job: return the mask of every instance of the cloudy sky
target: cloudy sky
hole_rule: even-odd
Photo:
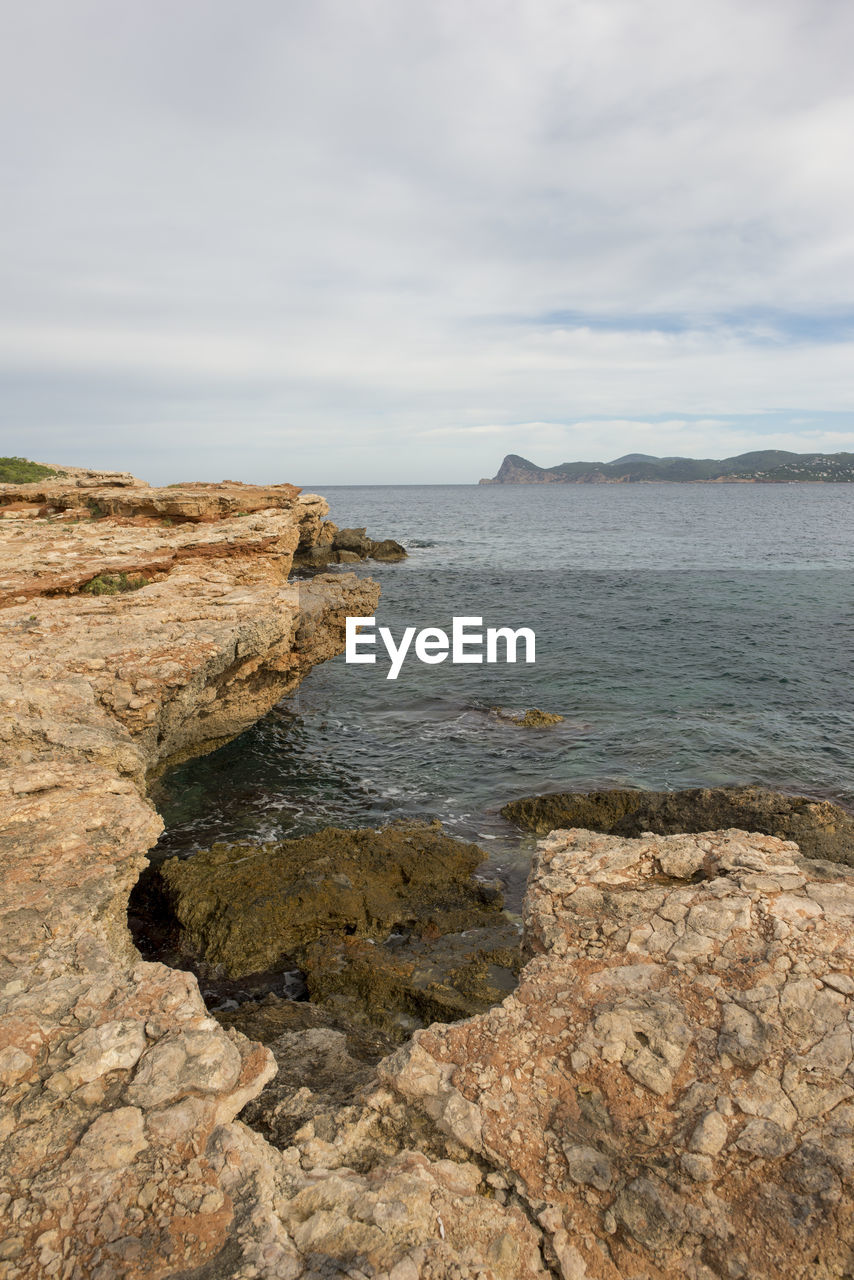
[[[306,483],[468,482],[493,473],[507,451],[547,464],[637,451],[722,457],[755,447],[854,451],[854,5],[848,0],[300,0],[30,0],[4,6],[0,35],[3,200],[0,204],[0,453],[132,470],[153,481],[221,477]]]

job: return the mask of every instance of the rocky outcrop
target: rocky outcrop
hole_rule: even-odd
[[[495,477],[489,478],[483,478],[479,480],[479,485],[513,484],[556,483],[562,481],[562,476],[552,469],[540,467],[519,455],[510,454],[505,456]]]
[[[505,805],[501,815],[520,826],[544,835],[555,829],[578,827],[636,838],[647,831],[659,834],[693,833],[735,827],[795,841],[804,856],[854,865],[854,816],[830,802],[789,795],[754,786],[744,787],[694,789],[671,792],[632,790],[557,793],[521,799]]]
[[[317,570],[332,564],[356,563],[369,558],[376,561],[395,562],[405,559],[407,554],[403,546],[392,539],[375,540],[367,536],[365,528],[339,529],[332,521],[325,521],[316,538],[309,544],[301,544],[294,559],[296,567],[306,570]]]
[[[794,843],[734,831],[629,840],[574,830],[555,832],[540,844],[525,903],[526,943],[532,955],[515,994],[480,1018],[423,1031],[380,1067],[382,1079],[473,1154],[498,1170],[537,1214],[566,1280],[616,1280],[643,1275],[655,1280],[745,1278],[752,1280],[822,1280],[851,1274],[854,1257],[854,1072],[852,1068],[854,875],[844,867],[803,862]]]
[[[495,477],[480,480],[481,485],[548,483],[631,483],[656,482],[701,483],[707,482],[730,483],[854,482],[854,455],[848,453],[826,454],[798,454],[777,450],[759,450],[721,460],[663,457],[633,453],[609,462],[574,462],[543,468],[518,455],[506,455]]]
[[[270,845],[217,845],[186,860],[172,858],[155,869],[160,891],[179,928],[182,951],[205,961],[208,966],[235,977],[277,967],[302,953],[311,942],[336,934],[383,940],[396,928],[435,936],[494,921],[502,899],[496,887],[473,879],[473,873],[485,857],[477,846],[448,838],[437,824],[396,825],[382,830],[329,828],[315,834]]]
[[[0,525],[0,564],[7,594],[0,615],[0,873],[0,1272],[5,1280],[317,1280],[348,1276],[352,1280],[621,1280],[645,1275],[650,1280],[825,1280],[852,1274],[854,1091],[852,1040],[854,878],[844,865],[804,860],[795,844],[736,830],[631,839],[576,830],[553,833],[540,847],[525,902],[525,965],[518,990],[479,1016],[418,1031],[409,1044],[376,1063],[403,1022],[378,1030],[359,1004],[366,988],[452,1016],[459,997],[489,1002],[501,995],[501,950],[485,946],[486,923],[456,937],[369,940],[414,900],[411,924],[437,925],[423,907],[425,868],[403,859],[400,882],[375,889],[354,864],[346,885],[316,857],[310,875],[329,884],[330,919],[354,901],[361,930],[304,941],[307,971],[323,1009],[268,997],[255,1006],[209,1016],[192,975],[140,960],[127,934],[127,896],[162,825],[146,794],[146,781],[165,761],[205,749],[240,731],[342,644],[345,615],[374,611],[376,586],[347,574],[319,575],[297,586],[288,577],[295,550],[324,536],[324,500],[281,492],[280,501],[242,492],[245,513],[221,513],[219,496],[199,492],[176,518],[151,511],[152,491],[129,478],[71,474],[60,482],[130,503],[130,515],[8,512]],[[100,596],[85,588],[104,575],[145,585]],[[467,960],[440,965],[438,952],[466,941]],[[452,895],[442,927],[453,928],[461,898]],[[478,908],[499,922],[488,893]],[[449,865],[454,895],[465,877]]]
[[[400,823],[386,829],[328,830],[270,845],[220,845],[184,860],[174,858],[151,868],[142,881],[141,913],[164,930],[170,952],[203,974],[205,987],[229,988],[221,979],[249,978],[253,984],[276,983],[276,975],[301,970],[313,1007],[326,1012],[326,1024],[378,1028],[388,1044],[435,1020],[448,1021],[484,1011],[512,991],[522,962],[519,929],[501,910],[503,896],[497,884],[473,877],[485,856],[476,846],[446,837],[439,824]],[[289,1017],[287,1000],[261,1006],[261,1023],[251,1003],[229,1021],[243,1030],[264,1026],[270,1012]]]
[[[362,1024],[381,1029],[389,1039],[401,1041],[417,1028],[435,1021],[450,1022],[479,1013],[500,1002],[516,985],[521,964],[520,936],[514,923],[507,918],[437,937],[396,936],[379,945],[371,939],[336,937],[317,940],[299,956],[311,998],[324,1008],[356,1025]]]
[[[231,481],[214,484],[193,482],[155,488],[127,473],[101,472],[76,468],[63,468],[58,476],[27,484],[0,484],[0,518],[11,507],[39,508],[43,516],[62,516],[72,511],[78,518],[93,519],[108,516],[123,518],[198,522],[222,520],[229,517],[276,509],[295,510],[300,489],[290,484],[258,486]],[[309,496],[309,505],[322,504],[326,513],[326,504],[314,494]]]

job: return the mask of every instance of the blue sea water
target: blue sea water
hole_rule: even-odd
[[[372,536],[399,539],[411,552],[402,564],[357,566],[383,587],[376,620],[398,637],[405,626],[450,628],[453,615],[482,616],[484,626],[532,627],[538,637],[535,665],[425,665],[410,657],[394,682],[381,645],[376,666],[346,664],[342,656],[312,671],[299,690],[250,731],[216,753],[173,769],[157,786],[155,798],[168,826],[159,853],[188,853],[217,839],[273,839],[330,826],[377,825],[400,817],[439,818],[452,833],[480,842],[516,901],[534,843],[501,820],[498,809],[510,799],[552,790],[634,785],[659,789],[756,782],[854,804],[854,485],[678,485],[321,487],[338,526],[366,526]],[[523,729],[497,717],[494,706],[517,712],[534,706],[566,717],[552,729]]]

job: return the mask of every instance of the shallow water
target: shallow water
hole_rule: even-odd
[[[366,526],[372,536],[396,538],[411,550],[403,564],[358,566],[383,586],[377,621],[398,637],[405,626],[450,628],[453,615],[481,616],[485,626],[533,627],[538,640],[535,665],[423,665],[412,656],[393,682],[381,646],[376,666],[346,664],[342,656],[313,671],[298,691],[249,732],[211,756],[181,765],[158,783],[155,797],[168,826],[159,853],[188,853],[219,838],[275,839],[327,826],[377,824],[399,817],[439,817],[451,832],[480,841],[517,902],[533,842],[506,824],[497,812],[509,799],[549,790],[620,786],[663,788],[756,782],[854,804],[854,701],[850,657],[854,646],[854,485],[611,485],[607,486],[320,487],[339,526]],[[546,730],[523,729],[497,718],[492,707],[538,707],[564,715],[564,722]]]

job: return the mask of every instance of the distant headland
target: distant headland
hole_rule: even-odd
[[[510,454],[505,457],[495,477],[479,480],[480,485],[568,483],[579,484],[655,482],[787,483],[796,482],[854,482],[854,453],[821,453],[801,454],[777,450],[752,451],[722,460],[675,457],[658,457],[637,453],[626,455],[610,462],[566,462],[545,469],[517,455]]]

